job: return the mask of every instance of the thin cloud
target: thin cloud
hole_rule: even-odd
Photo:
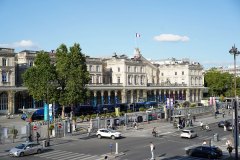
[[[172,34],[161,34],[159,35],[154,37],[154,40],[164,42],[179,42],[177,41],[185,42],[190,40],[189,37],[185,36],[176,35]]]
[[[38,46],[30,40],[22,40],[20,41],[8,44],[0,44],[1,47],[10,48],[22,48],[26,49],[29,48],[34,49],[38,48]]]

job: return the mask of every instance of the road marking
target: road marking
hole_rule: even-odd
[[[44,152],[41,154],[37,154],[33,156],[40,157],[48,159],[65,160],[71,159],[72,160],[94,160],[98,159],[99,156],[97,155],[93,155],[78,153],[68,151],[58,150],[53,150],[55,151]]]

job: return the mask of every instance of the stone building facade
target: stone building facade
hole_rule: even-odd
[[[153,61],[145,59],[141,54],[139,49],[135,48],[133,58],[129,58],[125,55],[117,55],[115,52],[112,57],[106,58],[95,58],[87,56],[86,59],[88,70],[91,76],[91,80],[88,85],[90,92],[90,97],[85,103],[95,107],[99,104],[134,103],[141,101],[148,101],[165,102],[167,98],[172,98],[175,100],[185,100],[193,102],[200,102],[205,88],[203,84],[204,79],[203,74],[203,67],[198,63],[187,60],[181,60],[171,59],[160,61]],[[14,53],[14,49],[0,48],[0,65],[1,73],[0,92],[0,113],[17,113],[19,109],[23,107],[28,108],[35,108],[43,106],[42,102],[36,102],[28,93],[26,87],[22,86],[21,74],[29,67],[33,65],[37,52],[26,50],[18,53]],[[50,53],[51,57],[55,57],[53,53]]]

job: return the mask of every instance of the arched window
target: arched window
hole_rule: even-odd
[[[7,93],[3,92],[5,93],[0,94],[0,110],[7,110],[8,108],[8,97]]]

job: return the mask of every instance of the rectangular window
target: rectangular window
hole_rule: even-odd
[[[97,72],[101,71],[99,70],[99,66],[96,66],[96,72]]]
[[[117,83],[120,83],[120,77],[117,77]]]
[[[120,72],[120,67],[118,67],[118,72]]]
[[[2,66],[7,66],[7,61],[4,57],[2,60]]]
[[[7,74],[4,70],[2,73],[2,82],[7,82]]]
[[[177,75],[177,72],[175,72],[175,75]]]
[[[92,65],[89,66],[89,70],[91,73],[92,69]]]
[[[161,76],[164,76],[164,73],[161,73]]]
[[[184,75],[184,71],[182,71],[182,75]]]

